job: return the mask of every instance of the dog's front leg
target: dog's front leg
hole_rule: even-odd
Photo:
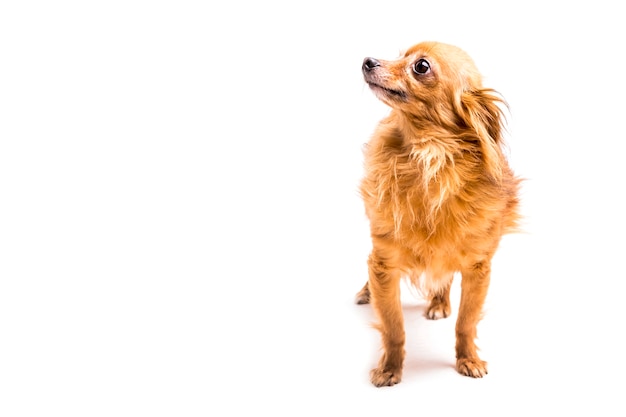
[[[482,377],[487,374],[487,363],[479,358],[475,341],[477,334],[477,325],[481,317],[484,301],[486,297],[490,279],[490,261],[478,262],[462,272],[461,293],[461,299],[458,317],[456,325],[456,358],[457,356],[456,368],[458,372],[464,375],[474,377]]]
[[[368,261],[369,280],[368,284],[371,295],[371,301],[379,320],[378,329],[381,333],[383,346],[383,353],[377,368],[373,369],[370,374],[371,382],[376,386],[391,386],[400,382],[404,357],[405,336],[400,297],[400,272],[389,265],[373,251]]]

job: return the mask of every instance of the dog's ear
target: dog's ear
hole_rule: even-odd
[[[466,91],[462,93],[460,102],[461,106],[461,116],[465,125],[474,130],[480,142],[484,160],[488,171],[496,181],[502,177],[503,160],[502,147],[504,144],[503,134],[505,117],[503,113],[502,106],[506,106],[506,102],[498,96],[494,90],[488,89]]]

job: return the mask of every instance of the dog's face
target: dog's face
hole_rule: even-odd
[[[476,139],[480,142],[485,166],[495,179],[501,176],[501,161],[499,146],[502,140],[502,123],[504,119],[500,104],[507,105],[493,90],[483,88],[481,76],[469,55],[459,48],[451,45],[434,42],[423,42],[412,47],[399,59],[392,61],[379,60],[372,58],[365,58],[362,67],[365,80],[379,99],[391,107],[400,118],[395,117],[396,123],[401,128],[412,128],[418,140],[420,135],[431,137],[434,131],[446,130],[453,136],[462,132],[468,137]]]
[[[412,47],[399,59],[391,61],[380,60],[372,58],[365,58],[362,67],[364,79],[378,98],[392,108],[416,115],[422,115],[435,112],[439,114],[453,112],[461,100],[461,95],[465,92],[482,88],[481,77],[472,59],[460,48],[450,45],[434,42],[423,42]]]

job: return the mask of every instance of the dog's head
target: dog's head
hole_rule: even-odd
[[[499,147],[502,140],[503,113],[499,105],[505,102],[491,90],[482,87],[482,77],[473,61],[468,54],[456,46],[435,42],[423,42],[408,49],[405,54],[396,60],[388,61],[365,57],[362,67],[364,79],[379,99],[395,110],[403,113],[417,126],[437,126],[457,134],[469,131],[480,140],[484,155],[493,174],[497,176]]]

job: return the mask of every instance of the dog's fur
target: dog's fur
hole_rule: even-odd
[[[362,68],[365,80],[377,97],[391,108],[390,115],[381,121],[365,149],[365,175],[360,187],[371,229],[372,251],[368,260],[369,280],[357,295],[358,304],[372,303],[379,320],[377,327],[382,335],[383,353],[378,366],[369,374],[375,386],[391,386],[401,381],[405,336],[400,298],[400,279],[407,276],[430,300],[426,315],[430,320],[444,318],[451,314],[449,295],[454,272],[461,272],[461,297],[456,328],[456,368],[462,375],[482,378],[487,372],[487,364],[478,357],[475,341],[477,324],[480,318],[490,279],[491,260],[504,233],[513,232],[517,228],[519,180],[512,172],[503,153],[504,102],[494,90],[483,88],[481,76],[471,58],[456,46],[433,42],[425,42],[411,47],[399,60],[387,61],[365,58]]]

